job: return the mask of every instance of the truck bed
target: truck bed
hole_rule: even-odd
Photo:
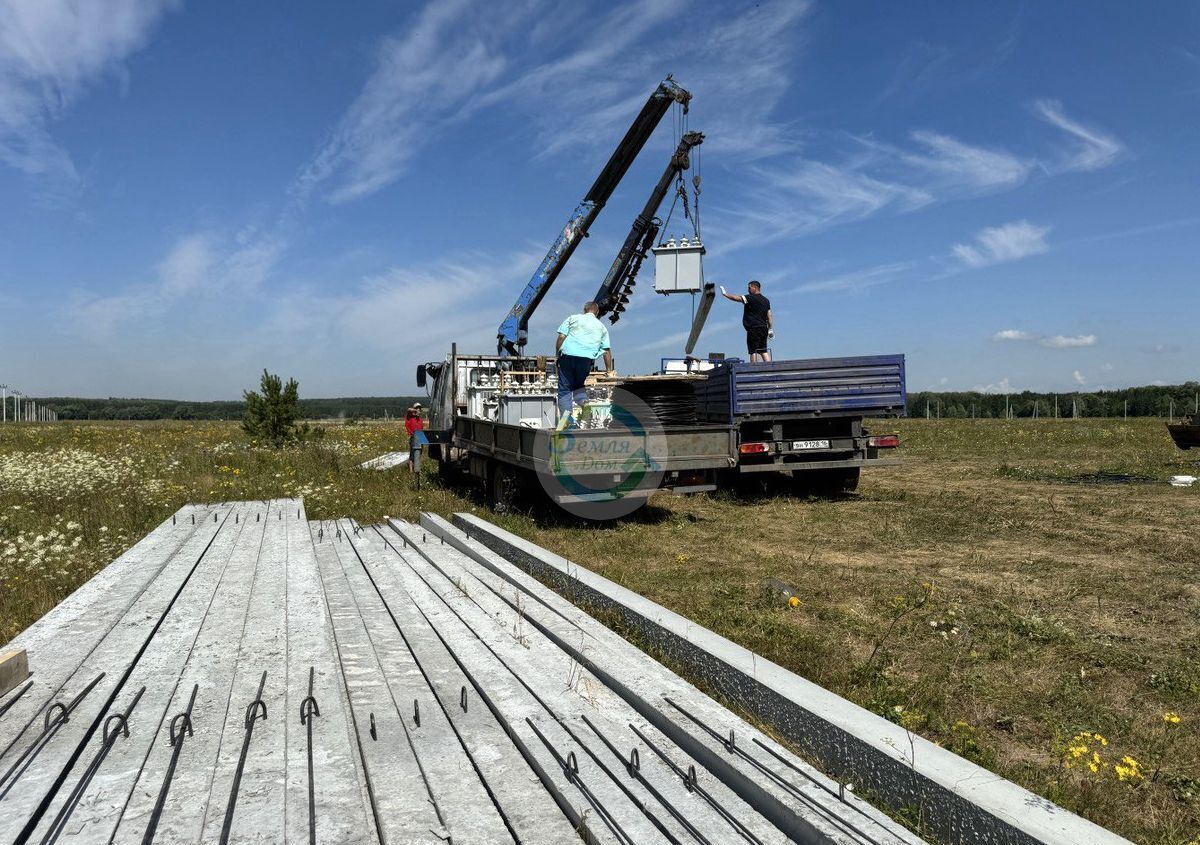
[[[832,358],[786,360],[764,363],[731,362],[719,364],[707,373],[708,379],[695,385],[699,420],[711,422],[726,422],[763,417],[786,418],[853,416],[903,415],[906,407],[905,360],[902,354]]]
[[[548,444],[553,432],[543,429],[535,429],[460,416],[455,421],[455,445],[469,448],[475,453],[531,470],[548,471],[551,451]],[[663,439],[659,446],[650,449],[663,472],[726,468],[732,467],[735,449],[732,429],[727,425],[698,424],[689,426],[668,426],[658,433]],[[576,472],[583,472],[589,462],[594,461],[587,449],[582,446],[557,459],[561,465]],[[571,436],[583,444],[590,440],[603,441],[612,437],[604,430],[589,431],[575,430]],[[657,454],[664,445],[667,454]]]

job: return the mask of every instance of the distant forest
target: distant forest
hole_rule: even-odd
[[[1182,385],[1133,387],[1124,389],[1088,392],[1048,393],[1023,392],[1007,394],[968,392],[910,392],[908,396],[908,415],[914,417],[1001,418],[1007,417],[1054,417],[1056,405],[1059,417],[1120,417],[1127,413],[1130,417],[1177,417],[1193,413],[1200,398],[1200,382],[1188,382]],[[43,398],[37,400],[40,405],[56,410],[62,420],[239,420],[245,404],[240,401],[195,402],[157,399],[120,399]],[[362,419],[403,418],[405,410],[415,401],[428,402],[427,397],[358,397],[299,400],[304,417],[310,419]]]
[[[80,398],[39,398],[37,404],[58,411],[60,420],[240,420],[244,410],[244,401],[214,401],[204,402],[135,398],[84,399]],[[299,404],[302,415],[308,419],[381,419],[387,417],[403,419],[406,409],[414,402],[428,403],[427,397],[361,397],[300,399]]]
[[[1007,394],[968,392],[909,392],[908,397],[908,415],[914,417],[955,417],[959,418],[1052,417],[1057,413],[1059,417],[1164,417],[1194,414],[1200,397],[1200,382],[1190,381],[1182,385],[1147,386],[1089,392],[1041,393],[1027,391]]]

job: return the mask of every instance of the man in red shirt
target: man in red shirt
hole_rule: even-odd
[[[405,427],[411,439],[415,432],[424,429],[424,422],[421,413],[421,405],[418,403],[409,408],[406,415],[405,423]]]

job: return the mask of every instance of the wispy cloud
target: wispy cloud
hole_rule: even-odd
[[[811,4],[786,0],[757,3],[744,11],[711,18],[711,25],[693,27],[693,38],[681,42],[662,41],[657,34],[687,11],[685,0],[645,0],[617,5],[588,20],[541,0],[507,7],[502,17],[477,0],[448,0],[427,4],[404,30],[384,37],[367,81],[328,139],[301,170],[295,187],[300,196],[317,189],[333,203],[352,201],[386,187],[402,176],[422,150],[448,129],[487,108],[503,108],[527,115],[537,156],[547,156],[582,148],[597,156],[606,155],[614,140],[613,129],[635,115],[664,67],[672,68],[683,85],[703,93],[710,150],[757,158],[795,149],[789,126],[772,119],[773,110],[787,89],[791,65],[798,60],[799,26]]]
[[[1047,252],[1049,247],[1045,239],[1051,227],[1034,225],[1025,219],[997,227],[985,228],[975,235],[973,243],[954,245],[952,252],[966,267],[976,268],[1017,260],[1030,256]]]
[[[631,351],[635,353],[660,351],[675,348],[682,354],[686,342],[690,334],[690,330],[683,330],[633,348]],[[708,339],[734,328],[739,324],[737,320],[729,319],[707,324],[701,336]]]
[[[1125,152],[1125,147],[1118,139],[1104,131],[1087,125],[1068,117],[1059,101],[1050,99],[1044,99],[1034,102],[1035,115],[1068,134],[1072,142],[1070,149],[1064,150],[1060,159],[1052,164],[1055,169],[1068,171],[1090,171],[1105,167],[1115,162]]]
[[[106,0],[102,4],[71,0],[8,0],[0,5],[0,162],[42,181],[49,195],[63,198],[77,189],[80,178],[69,152],[52,137],[51,128],[91,84],[119,67],[120,62],[144,45],[163,14],[177,5],[176,0]]]
[[[82,333],[93,338],[111,337],[122,325],[155,319],[175,306],[187,303],[198,297],[207,300],[232,294],[241,297],[254,292],[266,281],[285,252],[286,243],[282,238],[247,230],[230,239],[213,232],[194,233],[180,238],[158,265],[150,281],[131,284],[113,294],[103,296],[80,290],[67,307],[67,313]]]
[[[835,162],[802,158],[749,168],[746,185],[735,204],[717,207],[708,220],[719,235],[720,251],[727,252],[780,239],[815,233],[834,226],[867,219],[881,213],[907,213],[938,202],[1014,188],[1025,180],[1034,164],[1002,149],[974,145],[942,133],[921,130],[911,133],[911,145],[897,146],[869,138],[855,138],[856,151]]]
[[[910,261],[884,264],[834,276],[802,283],[794,289],[797,293],[824,292],[848,290],[857,291],[895,281],[918,264]]]
[[[488,35],[489,29],[502,30],[511,16],[488,16],[487,22],[472,14],[468,0],[446,0],[426,5],[407,32],[385,38],[377,50],[374,70],[326,143],[303,169],[297,184],[301,192],[333,180],[328,197],[332,202],[345,202],[370,194],[393,182],[414,158],[481,88],[496,80],[506,63]]]
[[[1040,341],[1041,345],[1051,348],[1059,349],[1068,348],[1078,348],[1095,346],[1098,342],[1098,337],[1092,333],[1087,335],[1073,335],[1069,336],[1059,335],[1044,338]]]
[[[984,385],[977,385],[973,387],[973,391],[981,393],[1010,393],[1014,391],[1008,376],[1002,378],[997,382]]]
[[[1087,378],[1082,374],[1080,370],[1075,369],[1072,374],[1073,379],[1076,383],[1078,385],[1082,386],[1087,384]]]
[[[911,138],[918,146],[918,150],[900,153],[901,160],[919,170],[925,170],[941,180],[940,184],[946,188],[962,188],[983,191],[1016,186],[1024,181],[1033,167],[1033,163],[1004,150],[968,144],[950,136],[926,130],[912,132]]]
[[[1016,329],[1005,329],[994,334],[991,340],[999,342],[1020,342],[1033,343],[1048,348],[1059,349],[1091,347],[1098,344],[1099,339],[1095,334],[1077,335],[1060,335],[1047,336]]]

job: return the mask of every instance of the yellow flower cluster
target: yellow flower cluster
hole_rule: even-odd
[[[244,471],[239,468],[231,467],[226,465],[222,465],[217,469],[221,473],[228,473],[239,477]]]
[[[1144,776],[1141,768],[1141,764],[1135,759],[1127,755],[1122,758],[1120,763],[1114,764],[1113,769],[1118,779],[1122,782],[1134,782],[1142,780]]]
[[[1082,732],[1075,735],[1067,747],[1063,766],[1068,769],[1086,767],[1092,774],[1099,774],[1100,770],[1107,766],[1098,749],[1108,746],[1108,740],[1099,733],[1087,732]]]
[[[1163,722],[1172,725],[1178,724],[1181,722],[1181,718],[1177,712],[1169,711],[1163,714]]]

